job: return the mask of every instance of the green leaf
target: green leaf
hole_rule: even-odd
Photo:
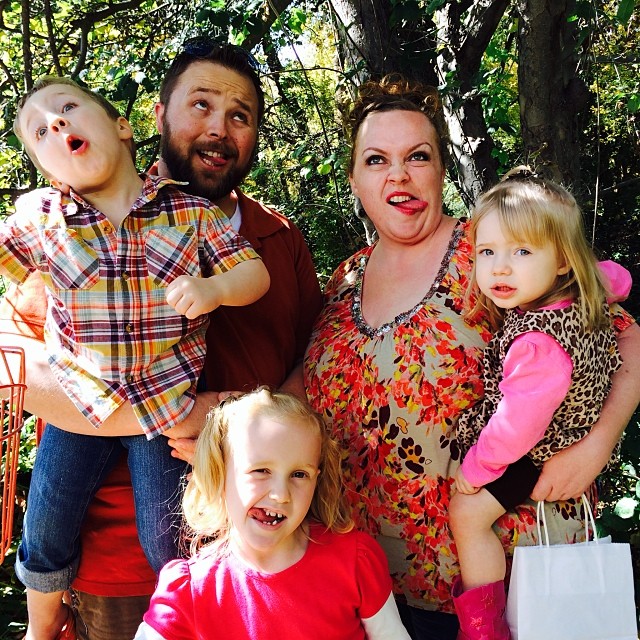
[[[15,149],[21,150],[22,146],[19,140],[15,134],[11,133],[6,137],[6,141],[7,145]]]
[[[302,10],[298,8],[294,8],[291,13],[287,22],[289,29],[293,32],[299,35],[303,34],[303,28],[307,21],[307,14]]]
[[[627,103],[627,108],[630,113],[636,113],[640,108],[640,95],[634,93],[629,99]]]
[[[446,4],[447,0],[432,0],[427,7],[426,11],[428,15],[432,15],[445,4]]]
[[[116,89],[112,95],[114,101],[127,101],[136,97],[138,89],[138,85],[130,75],[124,75],[117,84]]]
[[[622,497],[616,504],[614,508],[614,513],[619,517],[623,519],[627,519],[632,518],[634,514],[637,506],[639,502],[633,498],[629,497]]]
[[[229,24],[230,20],[230,16],[229,12],[222,10],[217,10],[217,11],[209,13],[208,18],[209,23],[214,26],[222,29],[226,29]]]
[[[326,160],[317,166],[317,170],[318,174],[323,175],[327,175],[331,172],[332,168],[332,163]]]
[[[616,17],[618,21],[622,24],[628,24],[632,14],[633,14],[635,1],[633,0],[621,0],[619,4]]]
[[[394,26],[403,22],[410,23],[414,23],[419,21],[423,14],[419,4],[416,0],[408,0],[395,6],[390,15],[389,21],[391,26]]]
[[[603,531],[605,536],[606,535],[611,532],[623,532],[628,531],[631,525],[635,530],[636,526],[636,523],[627,519],[623,519],[618,516],[609,509],[604,509],[598,519],[598,529]]]

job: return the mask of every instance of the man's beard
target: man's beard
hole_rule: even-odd
[[[222,152],[225,156],[229,163],[225,171],[205,176],[193,171],[191,160],[198,153],[194,149],[188,150],[186,156],[181,153],[177,146],[173,144],[173,137],[171,129],[166,119],[163,124],[163,133],[161,137],[161,156],[169,171],[170,177],[175,180],[189,183],[180,188],[189,194],[205,198],[215,203],[229,195],[244,179],[249,173],[253,160],[254,153],[245,165],[236,164],[237,160],[237,150],[222,143],[209,144],[205,150]]]

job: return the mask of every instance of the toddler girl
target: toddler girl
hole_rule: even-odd
[[[157,588],[135,640],[180,639],[328,640],[376,639],[408,640],[393,598],[386,559],[379,545],[368,535],[352,530],[353,525],[342,495],[339,446],[328,436],[323,420],[304,403],[291,395],[262,389],[235,399],[230,399],[212,411],[197,444],[192,477],[185,492],[183,504],[185,517],[194,534],[191,559],[170,562],[161,572]]]
[[[504,582],[506,563],[501,543],[491,529],[496,518],[526,501],[536,484],[542,464],[556,452],[583,438],[597,418],[610,387],[611,376],[621,365],[605,299],[606,289],[621,298],[627,295],[618,290],[631,283],[627,271],[613,263],[603,263],[599,269],[582,229],[582,215],[572,195],[559,185],[535,176],[528,168],[517,168],[508,173],[502,182],[479,198],[470,228],[475,247],[475,261],[471,287],[479,294],[470,318],[485,312],[497,330],[484,353],[484,400],[460,418],[457,436],[466,455],[454,479],[457,491],[450,504],[451,524],[461,568],[461,581],[454,583],[453,596],[461,627],[459,638],[509,639],[509,631],[503,616],[505,603]]]

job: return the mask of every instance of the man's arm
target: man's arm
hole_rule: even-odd
[[[633,324],[618,334],[617,343],[624,363],[612,378],[612,387],[603,406],[599,419],[585,438],[555,455],[545,463],[540,477],[531,495],[533,500],[554,501],[571,498],[576,498],[586,491],[608,462],[612,451],[625,429],[640,401],[640,367],[636,366],[640,359],[640,326]]]
[[[120,407],[97,429],[83,416],[67,396],[50,369],[45,352],[44,345],[41,341],[10,333],[2,333],[0,340],[4,346],[17,346],[23,348],[25,352],[27,391],[25,397],[25,409],[38,417],[67,431],[94,436],[98,435],[117,436],[140,435],[142,430],[130,404],[126,403]],[[206,392],[198,394],[193,410],[185,421],[166,432],[167,437],[172,437],[174,428],[182,437],[196,437],[202,429],[210,406],[217,403],[217,394]],[[0,379],[0,383],[7,382]]]

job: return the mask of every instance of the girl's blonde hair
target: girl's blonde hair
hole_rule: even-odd
[[[585,238],[582,213],[571,193],[563,187],[549,180],[537,176],[527,167],[517,167],[507,173],[499,183],[479,198],[472,213],[470,231],[472,240],[475,244],[478,223],[489,213],[497,213],[503,232],[517,241],[527,242],[539,247],[549,244],[553,245],[559,259],[570,267],[566,275],[558,275],[555,288],[534,303],[538,308],[566,298],[574,299],[579,305],[585,326],[589,331],[608,326],[609,321],[603,307],[606,293],[605,285],[596,264],[596,259]],[[472,319],[486,312],[494,329],[500,327],[505,311],[498,307],[478,289],[474,265],[472,273],[469,293],[471,298],[477,296],[475,304],[467,315]]]
[[[186,522],[191,530],[191,548],[192,554],[206,542],[213,540],[224,542],[228,539],[231,527],[225,499],[225,483],[226,465],[230,451],[227,435],[238,419],[247,420],[257,416],[305,424],[321,439],[320,472],[308,516],[322,523],[326,528],[339,533],[344,533],[354,528],[350,510],[343,493],[341,470],[341,453],[338,445],[330,436],[322,417],[311,409],[309,405],[291,394],[262,388],[235,398],[230,398],[211,410],[203,430],[198,439],[193,465],[193,474],[187,486],[183,500],[183,510]]]

